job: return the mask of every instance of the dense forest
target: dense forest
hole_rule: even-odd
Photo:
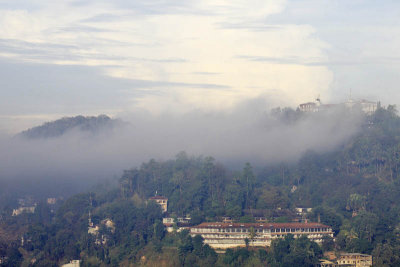
[[[150,160],[139,167],[125,170],[117,185],[103,184],[86,193],[79,194],[65,200],[59,200],[55,207],[39,202],[33,214],[24,213],[18,216],[11,216],[11,210],[4,208],[0,214],[0,256],[3,266],[58,266],[71,260],[81,259],[83,266],[314,266],[329,251],[359,252],[374,255],[374,266],[400,266],[400,120],[395,106],[389,106],[365,117],[362,130],[342,146],[331,152],[320,154],[308,150],[297,162],[283,163],[254,168],[248,162],[238,171],[225,166],[212,157],[188,155],[184,152],[178,153],[174,159],[163,161]],[[226,215],[239,222],[253,222],[256,215],[264,217],[270,222],[289,222],[297,218],[295,208],[302,207],[312,208],[312,212],[306,216],[308,220],[321,222],[332,227],[335,234],[335,239],[326,238],[320,246],[304,237],[295,239],[290,235],[283,239],[274,241],[269,249],[248,247],[228,250],[219,254],[206,244],[200,236],[191,237],[186,231],[167,233],[162,221],[163,215],[159,206],[148,199],[156,194],[168,197],[168,216],[176,217],[190,215],[192,226],[207,221],[217,221]],[[279,110],[280,116],[288,122],[298,120],[307,115],[290,109]],[[89,220],[100,227],[97,235],[88,233]],[[106,220],[114,222],[112,227],[107,226]]]

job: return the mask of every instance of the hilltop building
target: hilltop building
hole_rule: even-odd
[[[167,212],[168,198],[161,196],[153,196],[155,197],[151,197],[148,199],[156,202],[156,203],[160,205],[163,212],[163,213]]]
[[[308,102],[306,103],[300,104],[299,107],[300,111],[305,112],[317,112],[319,109],[319,105],[316,104],[318,103],[312,102]]]
[[[331,227],[318,223],[234,223],[212,222],[207,222],[190,228],[190,232],[191,236],[200,235],[204,238],[204,242],[214,248],[219,249],[224,249],[242,246],[246,246],[246,239],[248,239],[251,246],[270,246],[272,240],[279,238],[284,238],[286,235],[291,234],[296,238],[305,235],[311,240],[321,244],[323,236],[328,236],[333,237],[333,232]]]
[[[345,106],[350,109],[360,109],[365,113],[369,115],[373,114],[377,109],[378,107],[378,102],[374,102],[366,100],[363,99],[358,101],[354,101],[353,99],[349,99],[348,101],[344,103]]]
[[[312,112],[316,112],[336,107],[344,107],[350,110],[356,110],[358,109],[364,112],[365,114],[370,115],[374,113],[377,109],[379,106],[379,102],[370,101],[362,99],[363,100],[354,100],[350,98],[345,102],[344,103],[334,104],[322,104],[320,99],[318,97],[315,102],[309,102],[300,104],[298,108],[300,111],[309,113]]]

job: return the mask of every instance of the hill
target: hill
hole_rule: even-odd
[[[306,152],[297,163],[270,165],[260,169],[253,169],[250,163],[245,164],[241,171],[232,171],[211,157],[192,157],[181,151],[174,159],[163,161],[150,160],[139,167],[126,170],[115,187],[106,186],[87,193],[76,195],[61,203],[59,209],[52,214],[46,204],[38,205],[38,212],[14,217],[3,210],[2,223],[24,230],[25,243],[21,245],[17,240],[8,244],[0,244],[0,255],[14,255],[15,262],[35,262],[40,266],[55,266],[73,259],[81,259],[83,266],[157,266],[162,262],[163,266],[313,266],[328,251],[373,254],[375,266],[400,266],[400,197],[400,119],[394,106],[385,109],[381,108],[368,117],[362,131],[337,150],[327,153]],[[167,233],[161,219],[166,216],[153,201],[147,201],[156,193],[168,198],[168,216],[175,218],[191,214],[190,225],[218,221],[227,216],[237,223],[254,222],[256,217],[264,217],[266,222],[288,222],[301,220],[316,221],[331,226],[336,238],[325,238],[319,246],[306,238],[293,239],[289,238],[273,241],[271,248],[245,248],[230,250],[218,255],[199,236],[191,237],[186,231]],[[309,208],[313,210],[300,216],[296,208]],[[98,234],[90,233],[92,224],[98,226]],[[106,221],[112,221],[114,226],[106,228]]]
[[[59,137],[65,134],[74,130],[78,130],[84,132],[94,134],[98,133],[102,131],[111,129],[118,125],[122,124],[121,120],[112,119],[106,115],[92,116],[83,116],[79,115],[74,117],[66,117],[59,119],[55,121],[44,123],[43,125],[31,128],[16,135],[25,138],[33,139],[48,138],[52,138]]]

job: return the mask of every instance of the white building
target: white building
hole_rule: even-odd
[[[102,219],[101,224],[106,225],[104,226],[112,232],[110,233],[115,233],[115,224],[111,219],[107,218],[103,220]]]
[[[352,109],[359,109],[363,111],[365,113],[369,115],[373,114],[377,109],[378,105],[378,103],[376,102],[365,100],[364,99],[356,101],[349,99],[348,101],[344,103],[347,108]]]
[[[317,112],[319,109],[319,105],[317,103],[313,102],[309,102],[301,104],[299,106],[300,111],[305,112]]]
[[[312,208],[295,208],[296,212],[297,215],[302,216],[312,212]]]
[[[70,262],[61,266],[62,267],[80,267],[80,260],[71,260]]]
[[[191,217],[187,216],[185,217],[177,217],[175,222],[175,219],[176,218],[168,217],[163,218],[163,224],[167,226],[171,226],[172,225],[176,222],[177,223],[185,224],[189,224],[190,223]]]
[[[99,226],[95,225],[97,226],[92,226],[94,225],[88,227],[88,234],[97,235],[99,231]]]
[[[175,218],[169,217],[167,217],[163,218],[163,224],[165,225],[168,232],[173,232],[174,230],[174,223],[176,223],[177,229],[176,229],[178,233],[184,229],[188,229],[190,224],[191,218],[190,216],[186,216],[184,217],[177,217],[175,222]]]
[[[156,202],[156,203],[160,205],[163,212],[163,213],[167,212],[168,202],[168,198],[161,196],[153,196],[155,197],[151,197],[148,199]]]
[[[359,110],[363,111],[366,115],[371,115],[377,110],[378,106],[378,102],[370,101],[362,99],[363,100],[354,100],[350,98],[346,102],[338,104],[322,104],[320,100],[321,99],[318,99],[314,102],[309,102],[300,104],[299,106],[299,110],[303,112],[316,112],[326,110],[337,107],[343,107],[343,106],[350,110]]]
[[[333,232],[331,227],[318,223],[235,223],[207,222],[190,228],[190,232],[191,236],[200,235],[204,238],[204,242],[214,248],[224,249],[242,246],[246,245],[245,239],[249,239],[249,246],[270,246],[272,240],[285,237],[286,235],[291,234],[296,238],[305,235],[311,240],[321,244],[323,236],[328,236],[333,237]]]
[[[347,266],[362,267],[368,267],[372,266],[372,257],[371,255],[356,253],[342,253],[338,259],[337,262],[339,266],[343,265]]]
[[[35,211],[36,205],[28,207],[20,207],[17,209],[13,209],[12,217],[13,216],[17,216],[23,213],[34,213]]]

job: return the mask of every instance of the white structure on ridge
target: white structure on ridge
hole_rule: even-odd
[[[379,104],[379,102],[370,101],[362,99],[363,100],[354,100],[350,97],[346,102],[338,104],[322,104],[320,98],[317,98],[315,102],[309,102],[300,104],[298,108],[299,108],[300,111],[309,113],[310,112],[316,112],[336,107],[343,107],[343,106],[350,110],[356,110],[358,109],[369,115],[373,114],[377,109]]]

